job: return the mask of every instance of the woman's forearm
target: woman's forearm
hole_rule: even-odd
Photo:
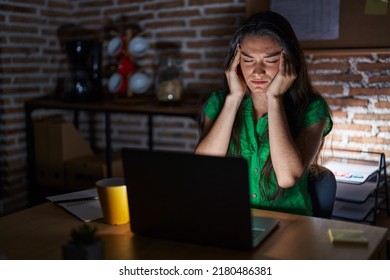
[[[297,182],[304,172],[304,165],[301,154],[290,132],[286,115],[284,108],[282,96],[268,96],[268,111],[269,133],[270,150],[273,166],[278,183],[280,187],[291,187]]]
[[[217,119],[214,123],[208,123],[204,124],[211,127],[205,127],[204,130],[209,132],[203,138],[198,145],[195,151],[196,154],[205,154],[210,155],[225,156],[227,153],[230,141],[233,126],[236,115],[242,99],[238,96],[228,95],[225,100],[224,105]]]

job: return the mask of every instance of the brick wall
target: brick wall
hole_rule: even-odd
[[[23,105],[25,100],[47,94],[54,88],[58,73],[61,68],[60,62],[63,58],[60,52],[56,36],[56,31],[59,26],[70,21],[72,16],[72,3],[67,1],[47,1],[43,0],[31,1],[15,0],[17,1],[0,1],[0,12],[1,33],[0,42],[0,82],[1,86],[0,105],[1,110],[0,117],[0,184],[0,196],[6,212],[15,210],[26,206],[26,153],[24,111]]]
[[[187,0],[145,1],[107,0],[98,1],[22,0],[6,0],[0,2],[0,20],[2,27],[0,42],[1,95],[0,136],[1,200],[6,213],[26,207],[26,152],[24,114],[23,104],[25,100],[52,93],[56,86],[57,80],[67,74],[66,57],[62,51],[57,35],[57,29],[66,24],[81,24],[87,28],[101,32],[107,20],[117,20],[121,15],[137,22],[144,31],[150,43],[149,52],[137,62],[153,76],[158,43],[165,42],[178,44],[180,50],[178,56],[183,62],[185,92],[198,92],[206,94],[221,85],[223,59],[232,34],[245,17],[245,0]],[[326,96],[333,110],[335,127],[327,143],[327,149],[346,148],[350,149],[384,151],[390,158],[390,69],[390,50],[385,51],[307,52],[310,73],[317,88]],[[196,122],[190,119],[182,118],[154,117],[156,148],[191,151],[196,144],[198,136]],[[145,116],[116,115],[113,120],[116,124],[113,133],[114,149],[126,146],[147,147],[147,124]],[[102,116],[81,115],[81,132],[87,137],[89,124],[94,122],[98,137],[97,148],[104,148]],[[108,59],[104,53],[104,63]],[[36,116],[48,112],[38,112]]]
[[[336,150],[366,151],[383,152],[390,158],[390,54],[390,50],[354,51],[347,51],[312,52],[306,51],[311,77],[316,87],[327,99],[332,109],[334,121],[334,129],[327,141],[325,151],[327,155],[334,155]]]

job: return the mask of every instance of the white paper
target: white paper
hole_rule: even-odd
[[[58,202],[62,200],[75,199],[89,197],[98,196],[96,188],[59,195],[45,197],[50,201],[63,208],[84,222],[88,222],[103,218],[103,216],[99,200],[88,200],[76,202],[62,203]]]
[[[330,40],[339,38],[339,27],[340,5],[340,0],[293,0],[295,1],[287,0],[271,0],[271,10],[280,14],[287,18],[294,30],[297,36],[300,41],[315,40]]]
[[[331,161],[323,165],[333,172],[335,176],[337,182],[346,183],[351,183],[360,184],[365,182],[371,175],[375,174],[378,170],[378,166],[363,165],[359,164],[355,164],[336,162]]]

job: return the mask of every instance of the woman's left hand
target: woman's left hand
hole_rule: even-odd
[[[286,60],[284,51],[283,53],[282,51],[279,62],[279,70],[278,72],[272,81],[267,90],[267,95],[270,96],[276,97],[281,96],[285,95],[284,94],[292,84],[296,78],[296,73],[294,67],[290,62]]]

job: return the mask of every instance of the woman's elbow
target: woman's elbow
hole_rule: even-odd
[[[194,149],[194,154],[198,155],[215,156],[223,157],[226,156],[226,152],[223,151],[216,148],[212,148],[207,146],[200,145]]]
[[[288,188],[292,187],[300,180],[301,176],[302,175],[295,175],[293,174],[289,175],[285,174],[282,176],[277,177],[277,180],[279,187],[284,188]]]

